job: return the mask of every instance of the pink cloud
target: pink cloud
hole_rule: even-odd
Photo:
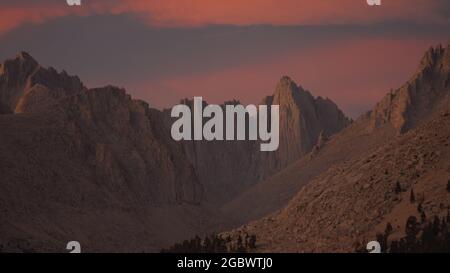
[[[150,22],[163,25],[188,25],[221,24],[247,25],[260,24],[287,25],[312,24],[368,23],[394,19],[406,19],[416,21],[426,21],[445,20],[436,16],[437,2],[428,0],[383,0],[381,7],[369,7],[365,0],[341,0],[337,1],[325,0],[320,1],[300,0],[233,0],[221,1],[199,0],[161,0],[149,1],[143,0],[133,1],[129,0],[120,2],[115,8],[116,12],[134,12],[146,15]]]
[[[263,61],[256,60],[251,63],[231,68],[193,75],[183,75],[162,79],[157,81],[125,84],[135,96],[149,101],[151,105],[159,107],[168,107],[185,97],[202,96],[210,102],[219,103],[234,98],[238,99],[245,103],[257,103],[265,96],[273,93],[276,83],[282,75],[289,75],[299,84],[317,96],[329,97],[350,115],[355,116],[363,110],[369,110],[371,106],[392,88],[398,88],[412,76],[424,51],[430,46],[430,41],[426,41],[411,39],[394,39],[368,38],[370,39],[349,40],[321,46],[304,50],[294,50]]]
[[[381,7],[369,7],[364,0],[342,0],[338,1],[324,0],[320,1],[298,0],[226,0],[218,1],[204,0],[106,0],[84,1],[82,7],[68,7],[63,0],[59,2],[49,2],[43,1],[38,4],[14,4],[0,3],[0,32],[8,31],[24,23],[40,23],[53,18],[70,15],[83,15],[108,13],[115,14],[132,13],[151,25],[166,26],[195,26],[209,24],[251,25],[258,24],[287,25],[312,24],[361,24],[386,21],[394,19],[421,22],[448,23],[449,19],[436,15],[439,1],[421,0],[383,0]]]

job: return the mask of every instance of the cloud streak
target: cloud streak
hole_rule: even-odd
[[[69,7],[64,0],[46,0],[35,3],[22,0],[5,0],[0,3],[0,33],[6,32],[26,23],[41,23],[52,19],[71,15],[82,16],[100,14],[132,14],[152,26],[169,27],[191,27],[215,24],[244,26],[265,24],[272,25],[319,25],[342,24],[368,24],[389,21],[405,21],[417,23],[425,23],[450,24],[448,13],[450,3],[445,0],[384,0],[381,7],[369,7],[364,0],[346,0],[334,1],[326,0],[318,1],[296,0],[229,0],[225,1],[197,0],[98,0],[84,1],[81,7]]]
[[[163,79],[126,85],[134,91],[135,96],[148,101],[155,105],[168,107],[179,99],[201,95],[210,102],[218,103],[235,98],[244,103],[258,103],[263,96],[272,94],[277,82],[282,75],[289,75],[299,84],[306,88],[311,90],[313,94],[330,98],[335,102],[349,115],[354,118],[363,112],[369,109],[385,94],[392,88],[397,88],[406,82],[413,73],[418,65],[418,60],[429,46],[429,41],[410,39],[363,38],[365,39],[353,39],[349,42],[336,42],[331,45],[324,45],[313,48],[285,52],[279,56],[240,66],[202,73],[196,75],[174,76]],[[164,96],[161,96],[160,90],[164,90]]]
[[[448,0],[423,1],[383,0],[384,9],[369,9],[363,0],[322,1],[258,0],[225,1],[179,0],[149,1],[85,0],[81,8],[68,7],[63,0],[22,1],[0,1],[0,32],[7,32],[0,36],[0,59],[10,58],[19,50],[27,50],[44,65],[52,65],[79,75],[88,86],[112,84],[126,87],[133,96],[149,101],[152,106],[165,107],[177,102],[180,98],[202,95],[211,102],[222,102],[231,98],[239,98],[245,103],[258,103],[263,96],[271,93],[280,76],[289,75],[317,95],[330,97],[353,117],[368,109],[387,91],[402,84],[413,71],[419,58],[426,48],[448,39],[449,24],[445,23],[450,12]]]

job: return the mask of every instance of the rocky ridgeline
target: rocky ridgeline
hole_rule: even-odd
[[[439,45],[438,47],[429,49],[425,54],[420,63],[418,71],[405,85],[398,89],[389,93],[378,103],[370,114],[371,124],[372,129],[388,124],[392,125],[399,133],[403,133],[416,126],[428,116],[434,112],[441,109],[441,102],[449,99],[449,92],[450,80],[449,76],[450,70],[450,49],[448,45],[446,49]]]
[[[262,155],[255,143],[243,142],[174,142],[170,135],[171,121],[166,113],[149,107],[147,103],[132,99],[124,90],[112,86],[90,89],[86,88],[78,77],[43,67],[27,53],[21,52],[13,59],[5,61],[0,67],[0,140],[3,144],[0,153],[2,180],[1,200],[6,225],[2,226],[0,239],[17,238],[21,242],[28,242],[26,248],[40,249],[44,236],[48,250],[57,247],[68,235],[81,237],[98,236],[96,243],[84,247],[94,249],[111,248],[111,236],[117,237],[114,241],[122,242],[121,249],[136,250],[146,241],[145,245],[156,249],[205,230],[210,225],[217,225],[223,217],[216,214],[218,206],[287,164],[307,153],[316,143],[321,131],[332,134],[347,126],[349,121],[332,101],[314,97],[286,77],[282,78],[274,95],[264,101],[279,104],[282,111],[282,149],[274,155]],[[118,235],[118,225],[137,233],[134,239],[128,241],[129,236]],[[22,247],[12,242],[9,249]],[[205,208],[211,202],[217,207]],[[19,230],[12,227],[21,226]]]
[[[199,141],[191,141],[183,142],[186,151],[202,183],[207,189],[209,200],[222,204],[237,196],[242,192],[285,167],[289,164],[310,152],[319,140],[320,134],[333,135],[352,123],[331,100],[313,96],[285,75],[280,80],[272,96],[268,96],[261,101],[261,105],[280,105],[280,144],[278,150],[274,152],[260,152],[259,143],[246,141],[217,142]],[[226,104],[238,104],[239,102],[235,100]],[[181,102],[190,105],[191,101],[185,100]]]
[[[26,52],[21,52],[13,59],[5,61],[1,66],[0,73],[0,100],[3,113],[14,113],[31,112],[40,109],[45,109],[58,100],[66,96],[78,93],[86,89],[78,77],[74,76],[70,76],[64,71],[59,73],[53,68],[44,68]]]
[[[286,207],[268,216],[243,226],[230,234],[242,232],[256,235],[260,243],[258,251],[333,252],[355,251],[355,243],[365,242],[376,239],[377,234],[383,233],[388,223],[393,227],[391,239],[396,240],[404,236],[405,224],[409,216],[414,215],[419,219],[418,205],[429,218],[446,216],[450,206],[450,196],[446,188],[450,180],[450,121],[449,52],[449,48],[438,47],[427,52],[415,77],[404,86],[395,92],[388,94],[369,114],[365,115],[321,145],[315,148],[308,160],[303,159],[299,161],[304,166],[293,164],[296,168],[288,168],[272,179],[282,185],[281,178],[300,179],[303,172],[311,171],[316,161],[326,164],[332,163],[328,169],[318,173],[303,186]],[[330,151],[348,152],[349,157],[337,157],[334,161],[330,158],[335,153]],[[415,192],[416,200],[413,204],[410,200],[411,191]],[[403,133],[396,137],[391,132]],[[370,136],[374,136],[377,141],[372,141]],[[365,142],[365,146],[361,146],[361,141]],[[360,150],[359,146],[367,148]]]

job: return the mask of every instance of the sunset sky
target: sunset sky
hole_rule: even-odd
[[[331,98],[350,116],[355,117],[367,110],[388,91],[403,84],[415,71],[421,56],[430,46],[447,42],[450,37],[450,0],[383,0],[380,7],[369,7],[364,0],[183,0],[84,0],[81,7],[69,7],[64,0],[1,0],[0,5],[0,60],[13,57],[21,50],[27,51],[43,65],[65,70],[80,77],[88,87],[112,84],[124,87],[135,97],[146,100],[154,107],[169,107],[185,97],[202,96],[215,104],[235,97],[245,103],[258,103],[263,97],[272,93],[279,78],[286,74],[314,94]]]

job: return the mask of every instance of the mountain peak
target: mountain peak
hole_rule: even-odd
[[[433,67],[439,60],[443,58],[445,51],[441,44],[436,47],[430,47],[429,49],[424,55],[421,60],[419,68],[419,71],[426,69],[428,67]]]
[[[13,62],[23,64],[26,66],[31,67],[37,67],[39,64],[30,54],[24,51],[20,51],[16,56],[16,57],[13,61]]]
[[[275,91],[273,95],[273,101],[272,99],[273,104],[285,105],[296,104],[298,103],[300,95],[300,91],[302,91],[299,87],[291,78],[287,76],[283,76],[279,81],[276,87]]]
[[[28,111],[33,111],[44,108],[58,98],[77,93],[86,88],[77,76],[70,76],[64,71],[60,73],[55,68],[43,68],[28,52],[22,51],[13,58],[6,60],[0,67],[0,92],[1,98],[0,103],[3,109],[2,112],[12,113],[16,113]]]
[[[424,55],[421,60],[418,71],[407,83],[400,88],[387,94],[375,107],[371,113],[371,129],[377,128],[386,124],[391,124],[399,133],[403,133],[416,126],[421,122],[427,119],[428,116],[442,107],[449,98],[448,78],[450,70],[449,67],[449,44],[446,49],[441,45],[430,48]]]
[[[292,78],[286,75],[284,75],[280,78],[279,82],[282,83],[291,83],[295,84],[295,83],[292,79]]]
[[[296,83],[288,76],[283,76],[279,81],[276,88],[276,92],[291,91],[291,92],[296,90],[298,87]]]
[[[32,56],[28,53],[24,51],[20,51],[16,56],[16,58],[25,60],[26,59],[30,59],[34,60]]]
[[[20,71],[25,72],[25,71],[29,74],[36,70],[36,69],[39,65],[38,63],[31,55],[24,51],[22,51],[17,54],[15,58],[5,60],[0,66],[0,74],[11,73],[15,74],[14,73],[14,71]]]

